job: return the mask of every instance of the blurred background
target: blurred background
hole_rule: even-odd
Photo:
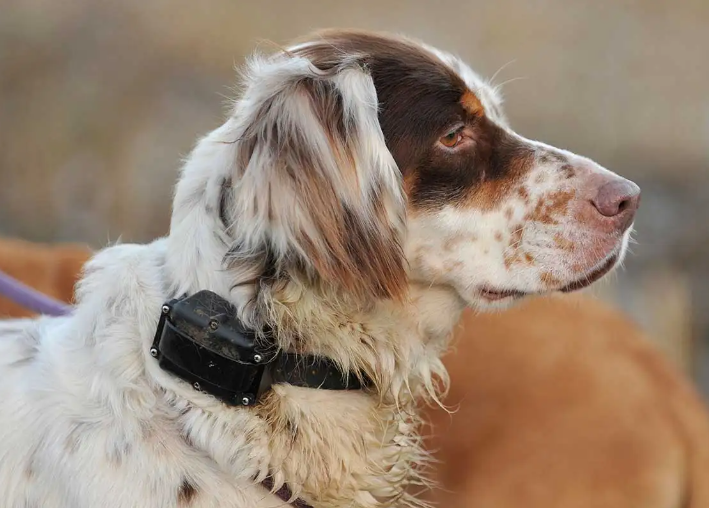
[[[448,3],[421,0],[337,2],[322,0],[239,2],[232,0],[123,0],[117,3],[82,0],[0,0],[0,234],[41,241],[80,241],[97,248],[116,240],[143,242],[167,233],[172,189],[181,158],[193,147],[196,137],[219,125],[235,77],[234,66],[258,46],[270,51],[269,41],[283,43],[310,30],[332,26],[369,28],[406,33],[458,54],[488,78],[504,66],[495,80],[503,83],[509,119],[520,134],[589,156],[605,166],[638,182],[644,191],[637,224],[636,242],[622,272],[595,292],[628,312],[667,355],[690,373],[709,397],[709,93],[709,2],[705,0],[660,1],[470,0]]]

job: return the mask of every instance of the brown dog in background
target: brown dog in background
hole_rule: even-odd
[[[0,270],[49,296],[68,302],[72,301],[74,286],[85,262],[92,254],[88,247],[72,243],[42,244],[16,239],[2,238],[0,242]],[[0,295],[0,318],[32,316],[33,312],[18,305],[4,297]]]
[[[693,388],[624,316],[602,304],[584,296],[537,298],[504,312],[476,315],[469,311],[464,315],[454,349],[445,360],[451,376],[451,389],[445,404],[458,410],[451,415],[440,409],[431,409],[428,416],[434,426],[428,448],[436,450],[437,478],[441,485],[428,498],[448,508],[709,508],[709,422],[703,405]],[[91,254],[88,248],[72,244],[45,245],[7,239],[0,241],[0,269],[50,296],[69,302],[82,266]],[[0,296],[0,317],[28,316],[32,313]]]
[[[451,415],[440,409],[431,410],[429,416],[434,430],[428,446],[436,452],[438,479],[444,489],[434,492],[437,504],[449,508],[709,508],[709,420],[704,406],[691,384],[656,350],[634,324],[614,310],[586,296],[534,299],[500,314],[464,315],[454,349],[445,359],[452,383],[446,405],[458,410]]]

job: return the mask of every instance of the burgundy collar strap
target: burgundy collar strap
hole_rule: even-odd
[[[311,505],[299,498],[291,500],[293,496],[292,492],[288,486],[284,484],[283,486],[273,493],[280,499],[286,503],[290,503],[290,506],[297,508],[313,508]],[[273,480],[271,477],[267,477],[261,484],[266,489],[271,492],[273,491]]]

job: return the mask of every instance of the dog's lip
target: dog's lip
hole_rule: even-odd
[[[520,298],[530,293],[518,290],[508,289],[500,290],[487,287],[480,288],[480,295],[487,300],[492,301],[502,300],[503,299],[512,297],[513,298]]]
[[[620,251],[616,251],[608,257],[606,261],[601,264],[600,266],[581,278],[562,287],[558,290],[565,293],[579,290],[589,286],[600,279],[609,272],[615,265],[618,260],[620,255]]]
[[[620,251],[615,251],[599,266],[584,276],[572,282],[567,284],[556,290],[565,293],[576,291],[589,286],[600,279],[610,271],[615,265],[620,255]],[[496,301],[508,298],[520,298],[534,294],[540,294],[537,292],[529,292],[513,289],[495,289],[488,286],[484,286],[479,290],[482,297],[489,301]]]

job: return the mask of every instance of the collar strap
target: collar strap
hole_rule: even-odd
[[[333,390],[357,390],[369,385],[370,381],[363,376],[341,371],[331,359],[319,356],[277,352],[269,339],[272,335],[268,332],[258,334],[246,328],[236,316],[236,310],[229,302],[212,292],[204,290],[193,295],[169,301],[164,305],[150,353],[158,362],[161,368],[190,383],[195,389],[212,395],[228,404],[249,406],[257,403],[262,395],[276,383],[289,383],[297,386]]]

